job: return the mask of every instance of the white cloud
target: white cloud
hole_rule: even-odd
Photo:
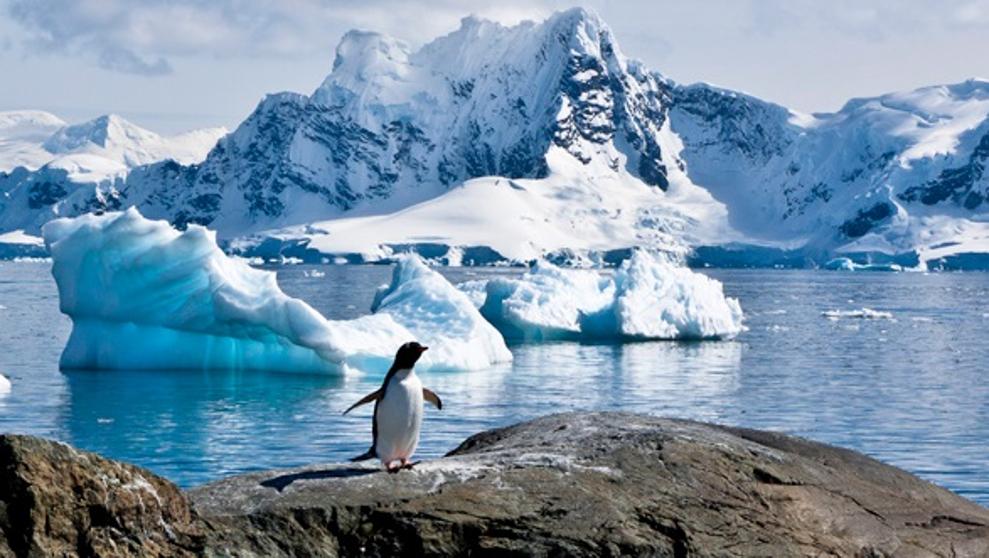
[[[612,27],[625,55],[643,60],[646,66],[682,83],[701,80],[740,90],[807,112],[837,109],[849,98],[963,80],[974,75],[989,76],[989,61],[974,54],[989,51],[989,0],[568,0],[250,0],[0,0],[0,75],[17,76],[0,86],[0,108],[45,108],[75,119],[113,111],[134,115],[161,114],[160,130],[175,131],[194,125],[237,125],[265,93],[282,90],[310,93],[329,73],[337,41],[352,28],[384,32],[415,46],[456,29],[462,17],[472,14],[509,24],[581,4],[593,9]]]
[[[172,72],[171,59],[179,57],[216,57],[297,56],[331,52],[339,35],[351,28],[364,28],[390,33],[414,43],[424,41],[454,29],[461,18],[471,12],[506,23],[543,17],[552,11],[533,2],[511,2],[495,6],[483,1],[459,2],[443,0],[429,6],[396,0],[376,0],[357,3],[340,0],[288,0],[276,2],[248,2],[241,0],[7,0],[7,12],[27,35],[27,51],[86,56],[105,69],[144,75],[159,75]]]

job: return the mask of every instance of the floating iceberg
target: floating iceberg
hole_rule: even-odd
[[[732,337],[742,331],[742,311],[737,300],[724,295],[721,283],[673,262],[669,258],[637,250],[611,277],[589,270],[563,270],[543,261],[519,279],[498,278],[487,282],[481,295],[481,283],[475,281],[461,286],[480,308],[482,314],[508,338],[522,340],[574,339],[579,340],[612,339],[711,339]]]
[[[466,286],[471,298],[480,308],[481,314],[509,339],[539,341],[574,339],[581,337],[580,317],[583,313],[601,310],[614,299],[614,280],[591,270],[564,270],[544,261],[539,261],[533,269],[520,278],[496,278],[486,282],[472,282]]]
[[[4,375],[0,374],[0,396],[4,396],[8,394],[11,390],[11,382]]]
[[[427,357],[452,368],[476,369],[486,367],[495,362],[512,361],[512,356],[498,330],[485,320],[466,295],[452,285],[440,274],[426,266],[418,256],[410,254],[399,257],[390,284],[379,288],[370,309],[377,314],[388,314],[411,331],[412,337],[421,341],[431,348],[424,356],[424,362],[430,363]]]
[[[405,292],[404,304],[388,299],[377,304],[376,313],[352,320],[329,321],[303,301],[285,295],[278,287],[274,273],[249,267],[246,263],[226,256],[216,245],[214,233],[194,224],[181,233],[165,222],[146,220],[133,208],[124,212],[54,220],[42,230],[53,259],[53,273],[59,290],[61,310],[73,319],[73,329],[60,361],[62,368],[114,369],[253,369],[260,370],[334,372],[351,368],[383,372],[390,364],[397,346],[414,338],[435,348],[422,360],[422,368],[481,368],[512,357],[495,330],[479,344],[468,346],[452,336],[474,325],[475,341],[487,325],[475,309],[453,317],[448,308],[464,309],[465,296],[428,268],[419,273],[432,279],[411,286],[400,283],[408,277],[397,272],[390,289]],[[452,330],[437,322],[421,323],[410,309],[410,300],[422,308],[443,307],[449,318],[459,319],[460,328]],[[399,268],[417,267],[412,258],[401,261]]]

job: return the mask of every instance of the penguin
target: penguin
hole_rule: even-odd
[[[409,461],[418,444],[423,414],[424,400],[428,401],[438,409],[442,409],[442,400],[432,391],[423,387],[413,368],[416,362],[428,348],[416,342],[404,343],[398,350],[393,363],[379,389],[365,396],[345,411],[344,416],[355,408],[371,402],[375,402],[372,427],[373,442],[368,450],[350,461],[361,461],[377,457],[390,474],[403,469],[411,469],[414,464]],[[391,466],[398,461],[397,467]]]

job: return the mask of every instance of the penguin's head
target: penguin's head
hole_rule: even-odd
[[[422,345],[414,341],[403,344],[398,350],[395,357],[394,367],[396,370],[411,369],[428,347]]]

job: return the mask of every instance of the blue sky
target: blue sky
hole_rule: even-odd
[[[196,127],[223,125],[234,128],[265,93],[286,90],[310,93],[330,70],[335,44],[346,30],[357,28],[381,31],[417,45],[457,28],[460,19],[471,13],[506,23],[541,18],[554,11],[581,4],[594,10],[612,27],[626,55],[643,60],[648,66],[680,82],[704,81],[741,90],[807,112],[836,110],[849,98],[989,75],[989,0],[860,0],[696,0],[690,1],[560,2],[553,0],[503,0],[494,8],[489,1],[293,0],[270,2],[235,0],[0,0],[0,110],[33,108],[51,111],[73,122],[113,111],[153,130],[168,133]]]

